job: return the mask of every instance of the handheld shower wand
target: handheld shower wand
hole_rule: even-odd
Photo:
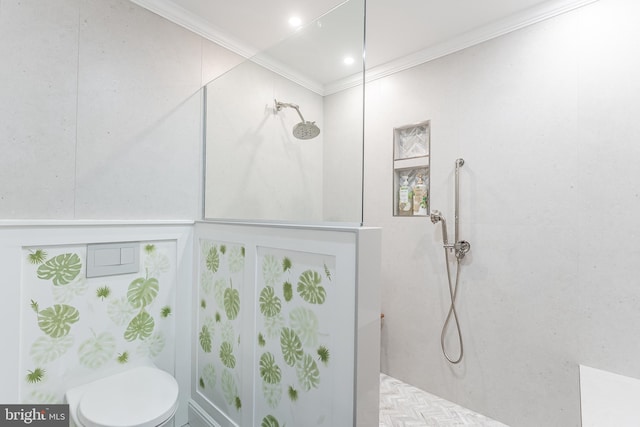
[[[442,230],[443,246],[445,253],[445,260],[450,298],[451,303],[441,333],[441,346],[444,356],[450,363],[455,364],[459,363],[462,359],[464,354],[463,343],[459,321],[455,305],[458,290],[460,269],[460,261],[469,252],[470,248],[469,242],[463,240],[459,240],[458,228],[459,224],[459,168],[464,165],[464,159],[458,158],[455,164],[455,217],[454,244],[450,244],[448,240],[446,221],[441,212],[436,210],[432,211],[430,215],[431,223],[436,224],[442,221]],[[452,316],[455,323],[459,345],[459,354],[457,358],[453,358],[447,353],[445,345],[445,337],[447,329]],[[449,263],[449,252],[454,251],[456,259],[456,267],[455,286],[453,283]]]
[[[448,243],[447,229],[446,225],[446,221],[444,217],[440,211],[436,210],[435,210],[431,212],[430,217],[431,221],[433,224],[437,224],[438,222],[442,222],[442,230],[443,244],[445,248],[450,247]]]

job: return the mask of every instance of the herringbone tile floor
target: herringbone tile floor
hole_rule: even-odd
[[[381,373],[380,392],[380,420],[379,427],[456,427],[460,426],[469,427],[508,427],[508,426],[426,392],[387,375]]]

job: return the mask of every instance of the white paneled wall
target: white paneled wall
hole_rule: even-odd
[[[640,233],[638,192],[640,151],[639,146],[640,127],[635,117],[640,109],[640,62],[634,53],[640,49],[639,5],[631,0],[602,0],[580,9],[406,71],[369,83],[366,94],[365,224],[383,227],[383,294],[382,369],[387,373],[515,427],[580,426],[578,367],[579,363],[639,378],[640,343],[629,336],[640,321],[637,259],[640,253],[635,237]],[[458,306],[466,352],[462,365],[450,366],[440,351],[440,331],[449,305],[440,229],[425,218],[391,218],[391,128],[427,119],[432,121],[432,208],[443,210],[453,234],[454,159],[462,156],[460,237],[471,242],[471,253],[463,262]]]
[[[51,282],[43,281],[37,293],[41,296],[33,302],[34,288],[28,285],[32,275],[24,272],[34,270],[33,259],[29,258],[30,250],[41,248],[50,255],[65,249],[84,254],[88,243],[123,242],[145,242],[171,248],[171,256],[167,258],[175,281],[165,281],[163,286],[175,286],[170,322],[175,322],[175,337],[164,340],[164,358],[155,360],[160,367],[172,373],[180,384],[179,408],[176,417],[176,426],[187,423],[187,405],[190,390],[189,361],[191,303],[193,224],[186,221],[159,222],[85,221],[1,221],[0,226],[0,267],[5,285],[0,303],[0,311],[6,325],[3,338],[7,351],[0,353],[0,401],[10,404],[37,401],[59,403],[65,387],[78,382],[77,373],[93,379],[104,374],[115,365],[114,358],[125,349],[123,344],[110,349],[109,360],[101,359],[102,364],[95,364],[93,372],[85,371],[79,358],[80,353],[75,347],[64,354],[60,347],[51,357],[36,357],[30,342],[36,337],[47,337],[42,331],[34,330],[35,308],[45,309],[46,301],[53,298],[60,302],[61,291],[52,290]],[[67,290],[64,296],[68,299],[67,303],[82,310],[68,341],[78,346],[82,336],[92,332],[99,334],[114,326],[99,316],[104,306],[116,299],[120,285],[130,283],[133,275],[121,275],[87,281],[82,267],[70,287],[78,286],[75,290]],[[27,376],[36,366],[44,370],[44,378],[36,382],[26,380]],[[106,283],[111,282],[111,291],[103,298],[97,297],[97,289]],[[133,360],[135,350],[129,350],[131,357],[123,360]],[[84,266],[86,257],[78,260]]]
[[[378,425],[379,356],[377,352],[380,340],[379,262],[380,230],[368,228],[340,228],[206,223],[196,223],[195,233],[196,246],[194,255],[196,283],[193,298],[192,400],[190,404],[190,425],[248,426],[267,425],[317,425],[370,427]],[[293,353],[289,351],[288,340],[297,341]]]

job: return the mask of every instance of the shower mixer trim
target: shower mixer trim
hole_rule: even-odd
[[[448,242],[448,238],[446,226],[446,221],[444,217],[440,211],[436,210],[431,212],[430,217],[432,223],[435,224],[442,221],[443,244],[443,248],[451,250],[455,250],[456,258],[460,259],[463,258],[470,249],[470,245],[468,241],[459,240],[452,244]]]

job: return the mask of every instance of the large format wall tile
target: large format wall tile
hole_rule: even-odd
[[[276,113],[274,99],[299,105],[305,120],[316,121],[319,127],[323,128],[322,97],[250,61],[246,61],[207,85],[207,140],[205,212],[207,218],[228,218],[237,219],[299,221],[322,221],[323,147],[323,134],[310,140],[302,141],[293,137],[291,128],[301,120],[293,108],[285,108]]]
[[[236,55],[126,0],[63,0],[52,4],[35,1],[3,0],[0,4],[0,54],[4,60],[0,72],[0,150],[0,218],[31,218],[75,219],[98,218],[134,219],[147,218],[195,218],[200,216],[201,188],[202,99],[200,89],[205,82],[229,69],[240,60]]]
[[[638,119],[640,108],[640,58],[632,53],[640,50],[640,38],[636,18],[640,12],[640,6],[636,1],[610,0],[598,3],[583,12],[580,43],[580,92],[586,94],[580,100],[580,139],[579,154],[582,166],[578,183],[581,190],[579,204],[580,210],[579,223],[582,230],[589,231],[579,234],[580,260],[580,298],[584,321],[580,326],[581,348],[587,357],[580,361],[585,365],[640,379],[640,367],[637,362],[640,352],[640,343],[635,337],[636,326],[640,323],[638,273],[640,223],[637,216],[640,211],[640,143],[640,125]]]
[[[637,271],[639,225],[636,219],[640,206],[638,191],[640,151],[637,143],[640,131],[636,118],[640,97],[638,47],[637,4],[630,0],[601,0],[577,10],[434,61],[370,83],[367,88],[367,119],[365,224],[383,226],[383,371],[413,384],[514,426],[578,426],[580,422],[578,363],[639,378],[638,360],[640,345],[630,337],[639,321]],[[391,131],[394,126],[431,119],[431,207],[443,211],[449,226],[449,239],[453,241],[454,160],[461,156],[466,162],[460,171],[460,238],[470,241],[472,250],[462,263],[458,307],[466,355],[461,365],[448,365],[440,351],[440,331],[449,303],[440,224],[433,226],[424,218],[391,218]],[[455,332],[450,329],[447,343],[455,349]]]
[[[83,3],[80,39],[77,187],[77,216],[84,218],[121,217],[194,217],[197,213],[199,194],[200,119],[201,101],[199,90],[201,79],[201,41],[198,36],[126,1],[100,2],[87,0]]]
[[[73,218],[77,86],[78,44],[78,0],[43,2],[35,0],[3,0],[0,4],[0,55],[2,62],[0,69],[0,165],[0,218]]]

